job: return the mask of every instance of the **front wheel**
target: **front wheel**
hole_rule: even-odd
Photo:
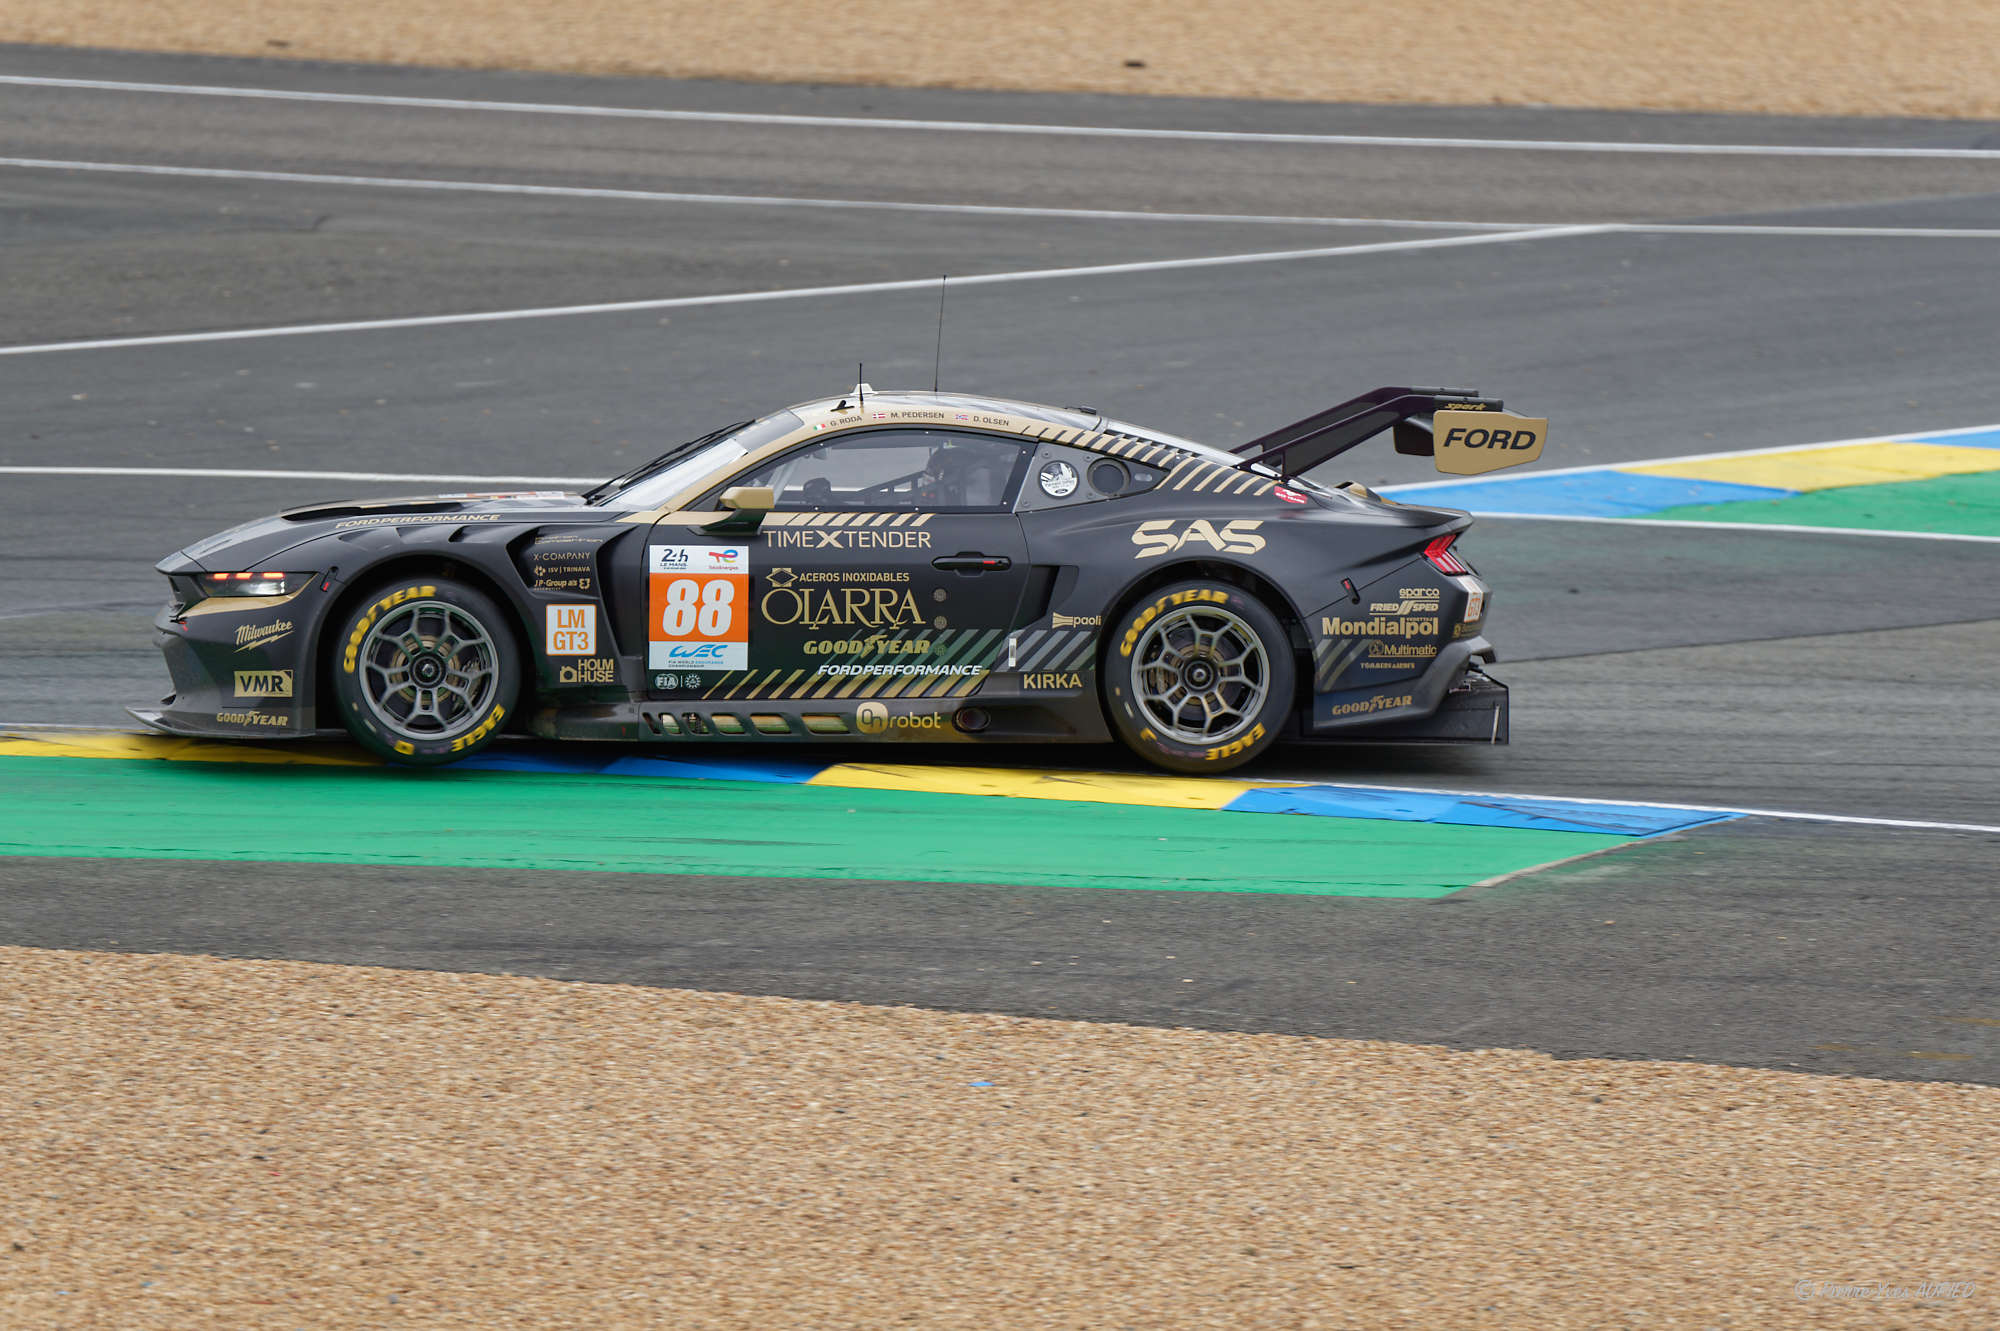
[[[479,589],[441,578],[406,578],[382,584],[348,615],[331,647],[334,690],[345,725],[359,744],[393,761],[417,766],[452,762],[485,746],[512,712],[520,685],[519,642],[508,614]]]
[[[1190,581],[1158,589],[1129,608],[1113,625],[1103,672],[1106,710],[1125,745],[1155,765],[1177,772],[1221,772],[1242,765],[1276,741],[1292,703],[1296,668],[1284,627],[1267,606],[1242,588],[1224,582]]]

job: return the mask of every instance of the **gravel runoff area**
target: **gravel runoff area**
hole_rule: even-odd
[[[0,1326],[28,1328],[451,1327],[1721,1327],[1994,1325],[2000,1170],[1992,1144],[2000,1090],[1969,1085],[1888,1083],[1664,1062],[1558,1061],[1539,1054],[1112,1026],[516,978],[293,963],[6,948],[0,964]]]
[[[10,0],[0,8],[0,41],[406,64],[768,81],[1156,94],[1346,102],[1541,105],[1785,113],[2000,117],[2000,5],[1947,0],[1829,6],[1822,0],[1539,0],[1531,7],[1503,0],[1185,0],[1169,7],[1141,0],[953,0],[868,0],[860,5],[770,0],[581,0],[563,5],[524,0]]]

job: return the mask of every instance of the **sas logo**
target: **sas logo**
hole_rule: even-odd
[[[234,696],[238,698],[293,698],[293,670],[268,670],[264,671],[234,671]]]
[[[1197,519],[1181,525],[1176,532],[1174,519],[1162,519],[1143,523],[1133,533],[1131,541],[1141,548],[1134,557],[1144,559],[1173,553],[1191,545],[1205,546],[1216,551],[1239,554],[1252,554],[1265,549],[1266,542],[1256,531],[1263,525],[1262,520],[1233,520],[1218,530],[1210,521]]]

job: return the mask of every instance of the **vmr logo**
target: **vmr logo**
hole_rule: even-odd
[[[271,670],[267,671],[234,671],[234,696],[238,698],[291,698],[293,694],[293,672],[289,670]]]
[[[1193,520],[1181,525],[1177,532],[1175,520],[1161,519],[1140,524],[1131,537],[1133,543],[1141,547],[1135,557],[1141,559],[1156,557],[1175,552],[1191,545],[1205,546],[1217,551],[1239,554],[1252,554],[1265,549],[1266,541],[1255,532],[1263,525],[1261,520],[1238,520],[1227,523],[1219,530],[1208,520]]]

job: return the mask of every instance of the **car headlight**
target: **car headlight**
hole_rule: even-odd
[[[283,597],[302,590],[317,577],[318,573],[263,571],[202,573],[192,579],[199,594],[206,597],[230,596]]]

